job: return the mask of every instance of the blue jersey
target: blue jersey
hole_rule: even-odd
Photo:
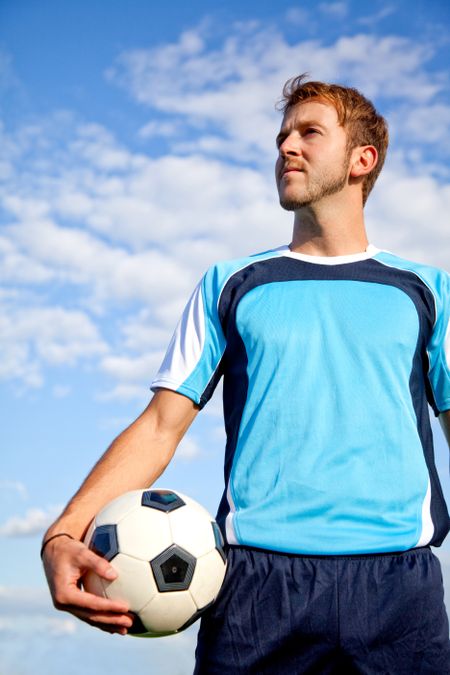
[[[365,252],[342,256],[324,257],[292,252],[287,245],[239,259],[217,262],[206,271],[187,303],[151,389],[168,388],[187,396],[203,408],[223,375],[223,405],[226,436],[224,493],[216,517],[229,543],[303,554],[342,554],[399,551],[430,544],[439,547],[450,528],[450,520],[436,468],[428,403],[436,416],[450,407],[450,276],[445,270],[408,260],[369,244]]]

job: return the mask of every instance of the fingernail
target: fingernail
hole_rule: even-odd
[[[113,579],[116,578],[117,574],[113,568],[109,568],[105,573],[105,577],[109,579]]]

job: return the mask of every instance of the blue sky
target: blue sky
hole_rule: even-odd
[[[3,412],[1,444],[0,539],[3,549],[0,571],[0,670],[11,675],[59,675],[65,652],[70,655],[64,673],[79,673],[77,658],[83,644],[85,673],[112,673],[143,665],[152,672],[190,673],[196,627],[177,637],[148,642],[106,635],[52,609],[38,557],[39,539],[112,439],[141,412],[150,398],[149,385],[157,370],[179,316],[197,281],[211,263],[290,243],[293,215],[280,210],[273,173],[276,134],[282,119],[274,107],[286,79],[306,70],[314,78],[354,85],[370,97],[389,121],[391,141],[386,164],[365,209],[368,240],[399,255],[449,269],[450,154],[449,7],[445,1],[405,2],[300,2],[153,3],[141,1],[3,0],[0,4],[0,230],[1,320],[0,406]],[[174,487],[196,498],[214,513],[222,490],[223,429],[220,385],[181,443],[175,459],[158,485]],[[436,420],[432,418],[438,468],[446,496],[450,499],[448,451]],[[450,541],[438,551],[450,590]]]

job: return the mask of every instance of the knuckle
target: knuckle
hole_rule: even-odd
[[[92,567],[97,571],[102,571],[107,565],[106,561],[102,558],[97,557],[99,556],[95,556],[90,559],[92,564]]]
[[[103,557],[102,557],[86,547],[86,548],[81,551],[81,552],[87,561],[88,560],[92,565],[97,566],[104,564],[106,562]]]
[[[94,553],[85,547],[85,548],[79,550],[78,555],[78,561],[81,566],[86,567],[90,569],[95,569],[97,562],[98,556]]]
[[[78,546],[76,552],[79,557],[88,558],[95,554],[82,542],[78,542]]]

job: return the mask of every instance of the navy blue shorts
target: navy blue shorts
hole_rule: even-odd
[[[229,547],[228,566],[223,586],[215,603],[202,617],[198,637],[194,675],[284,675],[345,673],[412,675],[426,673],[430,675],[450,674],[449,622],[445,608],[442,574],[439,560],[428,546],[402,552],[357,555],[307,556],[279,553],[246,547]]]

